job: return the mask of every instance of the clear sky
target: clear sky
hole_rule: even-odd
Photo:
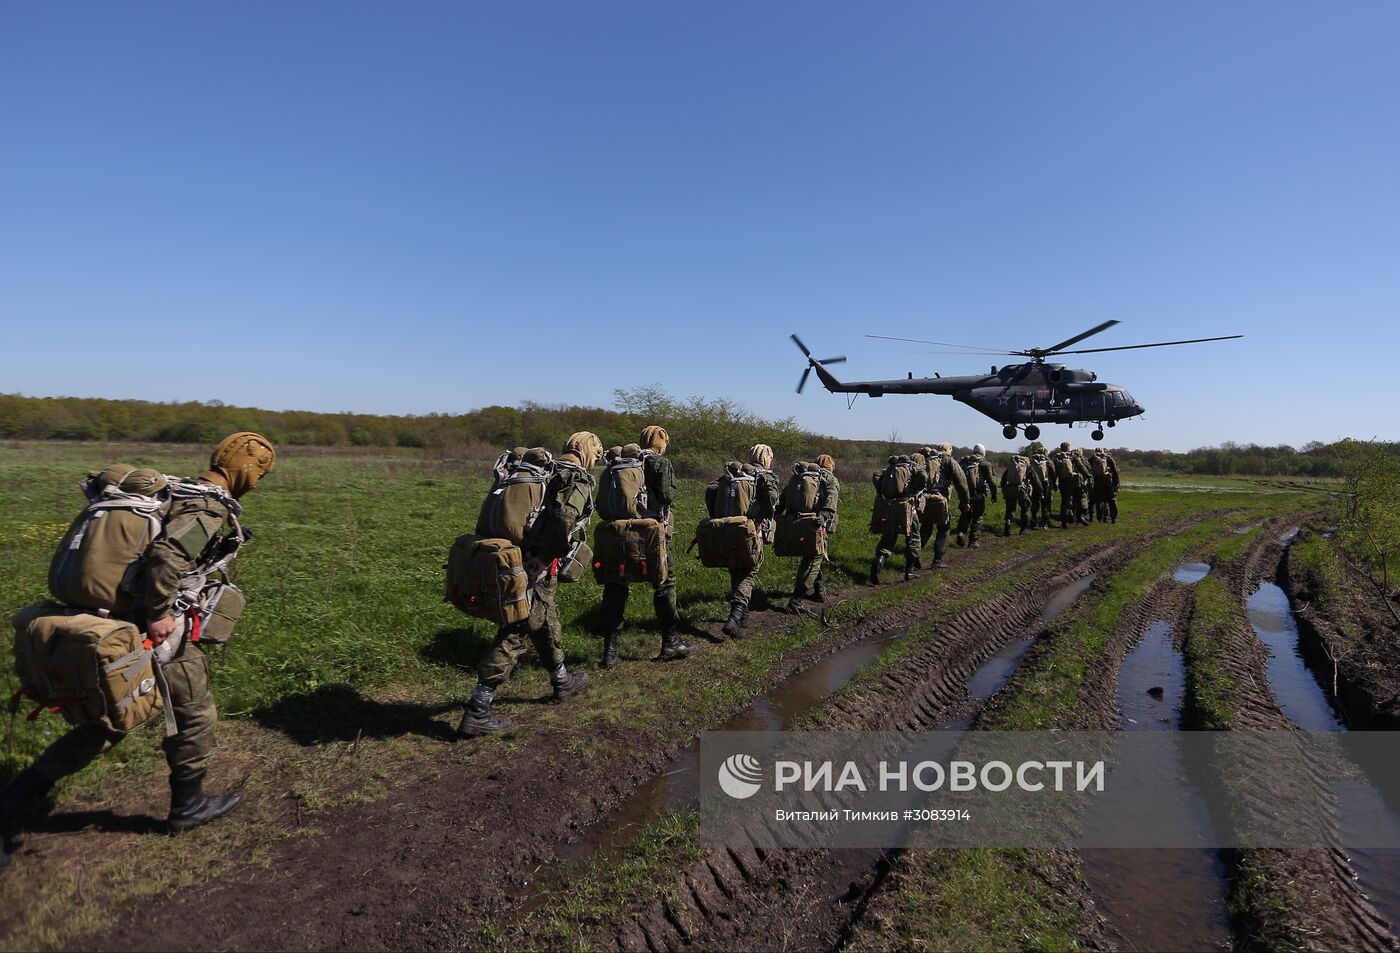
[[[276,408],[421,414],[531,401],[611,405],[613,388],[659,383],[676,395],[733,396],[757,412],[837,435],[1005,444],[996,424],[945,397],[861,398],[853,410],[815,385],[792,393],[804,363],[786,335],[796,330],[819,355],[849,354],[839,373],[852,379],[979,372],[996,359],[949,357],[863,337],[870,332],[1015,348],[1050,345],[1111,317],[1123,321],[1091,346],[1245,333],[1244,341],[1086,356],[1072,361],[1129,388],[1149,412],[1112,433],[1111,445],[1182,449],[1225,440],[1298,443],[1348,434],[1399,439],[1389,371],[1400,344],[1400,3],[720,3],[74,3],[6,1],[0,13],[0,392],[236,402]]]

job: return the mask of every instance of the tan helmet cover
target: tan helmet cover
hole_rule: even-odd
[[[238,432],[227,437],[219,444],[211,455],[210,464],[211,471],[223,477],[231,495],[237,498],[255,487],[261,477],[273,469],[275,462],[275,450],[266,438],[254,432]]]
[[[168,482],[164,475],[157,470],[150,468],[135,468],[130,470],[120,482],[119,487],[123,492],[155,497],[165,489]]]
[[[951,454],[953,451],[953,447],[951,443],[943,442],[936,445],[936,449],[942,453],[947,454]]]
[[[603,450],[600,438],[591,432],[583,431],[572,434],[565,443],[563,452],[576,456],[585,469],[591,469],[597,462]]]
[[[668,448],[670,440],[669,435],[665,428],[658,425],[649,425],[642,430],[638,442],[644,447],[660,454],[664,454]]]
[[[771,468],[774,455],[772,448],[765,444],[760,443],[753,446],[749,449],[750,462],[759,467],[765,469]]]
[[[834,474],[836,471],[836,463],[833,457],[828,454],[824,453],[817,456],[815,461],[818,466]]]
[[[1071,444],[1067,441],[1063,441],[1060,445],[1060,451],[1069,451],[1071,448]]]

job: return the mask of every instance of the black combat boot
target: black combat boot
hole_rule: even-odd
[[[501,731],[513,725],[511,719],[504,717],[493,717],[492,708],[494,689],[478,682],[469,701],[464,714],[457,728],[457,735],[465,737],[474,737]]]
[[[1004,522],[1004,531],[1003,535],[1008,538],[1011,536],[1011,522],[1008,520]],[[1021,531],[1024,532],[1024,529]]]
[[[241,790],[219,795],[203,793],[202,786],[204,771],[183,779],[170,778],[171,804],[167,825],[169,834],[178,834],[210,822],[229,813],[237,807],[243,798]]]
[[[660,651],[657,660],[662,661],[669,661],[683,659],[693,652],[694,646],[683,642],[674,627],[667,627],[662,634],[662,641]]]
[[[731,607],[729,616],[722,629],[723,634],[731,638],[737,638],[741,636],[743,630],[745,611],[742,606],[736,604]]]
[[[903,576],[904,581],[911,581],[919,577],[919,567],[915,565],[906,563]]]
[[[561,703],[571,697],[580,693],[586,689],[591,681],[586,672],[569,673],[562,663],[557,670],[551,674],[551,682],[553,689],[551,701],[556,704]]]
[[[825,603],[826,599],[826,589],[823,581],[819,579],[814,583],[811,597],[814,602],[821,603]]]
[[[885,554],[878,554],[872,562],[869,577],[869,581],[871,585],[880,585],[879,574],[884,565],[887,558]]]
[[[603,634],[603,648],[601,662],[602,669],[610,669],[618,664],[617,642],[620,634],[618,630],[612,629]]]

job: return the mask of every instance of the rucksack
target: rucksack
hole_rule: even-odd
[[[49,592],[62,604],[76,608],[122,614],[131,607],[142,556],[161,531],[169,494],[149,495],[122,491],[119,487],[108,485],[99,491],[94,499],[73,521],[52,558],[48,576]]]
[[[498,458],[494,466],[496,477],[495,485],[482,504],[476,527],[476,535],[487,538],[506,539],[518,546],[522,545],[544,507],[546,486],[554,470],[552,459],[545,465],[530,463],[512,453],[507,453]]]
[[[1016,474],[1015,481],[1015,486],[1021,486],[1025,485],[1029,477],[1029,462],[1025,457],[1017,455],[1013,457],[1011,462]]]
[[[712,518],[742,517],[753,518],[757,493],[757,476],[738,462],[729,462],[719,477],[707,487],[707,507]]]
[[[1091,471],[1094,476],[1107,476],[1109,473],[1108,461],[1106,455],[1095,454],[1090,457],[1090,467]]]
[[[642,518],[649,510],[649,501],[644,472],[644,457],[617,456],[609,459],[599,483],[596,508],[603,520],[610,521]]]
[[[877,485],[879,495],[887,499],[901,499],[906,495],[913,477],[914,468],[912,462],[906,456],[892,459],[880,476]]]
[[[822,497],[822,470],[814,464],[806,462],[799,462],[793,465],[793,472],[783,491],[784,510],[789,513],[815,513]]]

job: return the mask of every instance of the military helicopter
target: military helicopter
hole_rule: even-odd
[[[879,335],[865,335],[871,338],[965,349],[946,353],[1003,355],[1030,358],[1024,363],[992,366],[988,375],[915,378],[911,371],[906,379],[842,382],[825,367],[846,361],[846,356],[817,360],[796,334],[790,336],[808,360],[796,390],[801,393],[812,370],[829,392],[880,397],[889,394],[938,394],[950,396],[1004,425],[1003,436],[1014,440],[1022,429],[1027,440],[1038,439],[1041,424],[1096,423],[1090,437],[1097,442],[1104,438],[1103,424],[1114,428],[1116,421],[1142,415],[1145,411],[1122,386],[1099,382],[1094,371],[1067,369],[1065,365],[1045,361],[1052,355],[1079,354],[1209,342],[1239,338],[1243,335],[1066,351],[1070,347],[1121,322],[1112,319],[1051,347],[1009,351]]]

